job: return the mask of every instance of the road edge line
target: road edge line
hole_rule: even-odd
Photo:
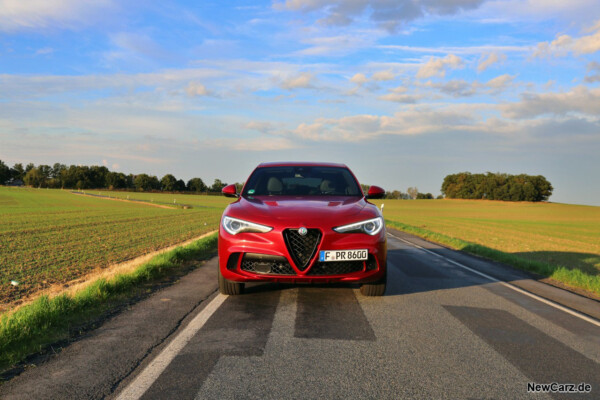
[[[600,321],[597,320],[589,316],[564,306],[560,304],[540,296],[504,281],[503,281],[458,262],[434,252],[391,233],[387,232],[387,234],[403,242],[407,243],[428,253],[445,260],[455,265],[487,279],[493,282],[502,284],[502,285],[515,291],[535,299],[541,302],[581,319],[596,326],[600,327]]]
[[[180,352],[224,302],[229,297],[219,293],[216,297],[212,299],[200,313],[193,318],[190,322],[144,369],[139,375],[122,390],[116,398],[118,400],[136,400],[142,397],[145,393]]]

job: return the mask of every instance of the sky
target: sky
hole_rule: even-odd
[[[15,163],[105,165],[112,170],[127,173],[173,174],[185,180],[198,176],[210,185],[216,177],[228,183],[244,181],[258,163],[270,161],[321,161],[346,163],[362,183],[404,191],[410,186],[438,195],[445,175],[461,172],[544,175],[554,186],[553,202],[600,205],[600,2],[596,0],[345,0],[197,1],[150,2],[139,0],[0,0],[0,160],[11,166]]]

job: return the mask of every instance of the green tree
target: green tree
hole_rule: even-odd
[[[164,176],[163,177],[160,182],[161,186],[161,190],[166,191],[174,191],[177,180],[172,174],[168,174]]]
[[[10,178],[11,180],[11,171],[9,167],[1,160],[0,161],[0,185],[4,185]]]
[[[25,175],[25,171],[22,164],[20,163],[16,163],[11,170],[11,175],[12,179],[19,180],[23,180]]]
[[[458,178],[458,174],[453,174],[445,176],[441,189],[442,194],[449,198],[457,198],[458,193],[459,189]]]
[[[532,176],[524,174],[516,175],[511,175],[503,173],[472,174],[468,172],[461,172],[461,173],[449,175],[444,178],[441,191],[447,198],[480,199],[511,201],[544,201],[548,199],[552,193],[552,185],[542,176]]]
[[[394,191],[387,191],[385,197],[387,199],[403,199],[403,193],[397,190],[392,190]]]
[[[222,188],[228,185],[227,184],[222,182],[220,179],[215,179],[213,184],[210,188],[210,191],[213,192],[221,192]]]
[[[535,201],[547,201],[551,195],[553,191],[553,187],[549,181],[543,176],[539,175],[531,177],[532,183],[537,192],[537,196]]]
[[[51,174],[51,178],[60,178],[61,172],[67,168],[66,165],[59,163],[55,163],[52,168]]]
[[[187,184],[187,189],[190,191],[198,193],[207,191],[207,187],[204,183],[201,178],[196,177],[189,180]]]
[[[106,187],[110,189],[123,189],[128,187],[127,178],[124,173],[110,172],[106,175]]]
[[[180,179],[176,181],[174,186],[174,190],[177,191],[181,192],[186,190],[186,186],[185,182],[181,179]]]
[[[34,167],[27,172],[24,178],[24,183],[29,186],[41,188],[42,187],[46,187],[46,178],[40,169]]]
[[[430,193],[418,193],[417,195],[417,199],[432,199],[434,198],[432,194]]]
[[[156,189],[156,190],[160,189],[160,183],[156,176],[150,176],[146,174],[140,174],[135,176],[134,183],[136,190],[141,191],[150,191]]]

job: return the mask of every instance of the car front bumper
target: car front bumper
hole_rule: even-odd
[[[385,228],[376,235],[372,236],[362,233],[338,233],[332,230],[326,231],[320,229],[321,237],[316,250],[305,269],[296,265],[284,238],[283,229],[274,229],[267,233],[241,233],[234,235],[227,233],[221,225],[219,235],[219,266],[221,273],[225,279],[237,282],[247,282],[260,281],[290,283],[325,283],[344,282],[365,283],[377,281],[385,276],[386,268],[387,246]],[[369,256],[368,261],[319,262],[319,251],[324,250],[354,250],[367,248]]]

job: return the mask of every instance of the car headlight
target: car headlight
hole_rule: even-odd
[[[267,226],[254,223],[235,218],[224,216],[222,222],[223,227],[229,234],[234,235],[244,232],[267,233],[274,228]]]
[[[338,227],[332,229],[339,233],[366,233],[370,235],[375,235],[380,232],[384,225],[383,220],[380,216],[376,218],[367,220]]]

